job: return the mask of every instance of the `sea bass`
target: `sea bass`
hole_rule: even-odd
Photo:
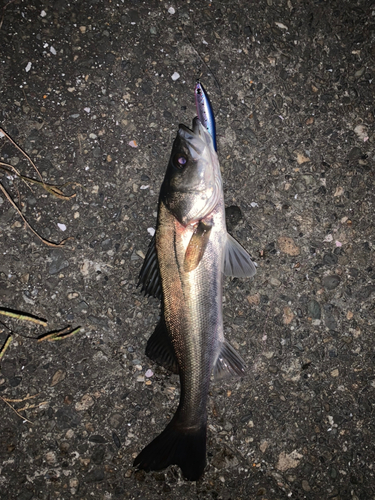
[[[202,475],[206,462],[207,402],[211,373],[218,379],[227,375],[244,376],[245,365],[240,356],[224,338],[222,304],[223,274],[239,277],[249,277],[255,275],[256,270],[251,258],[241,245],[228,234],[226,228],[223,189],[219,163],[211,135],[196,117],[191,130],[180,124],[160,193],[157,228],[148,250],[140,275],[140,281],[146,294],[162,298],[162,310],[161,319],[147,345],[146,354],[155,361],[180,375],[180,401],[176,413],[164,431],[142,450],[133,463],[136,467],[147,471],[163,469],[172,464],[178,464],[187,480],[196,480]]]

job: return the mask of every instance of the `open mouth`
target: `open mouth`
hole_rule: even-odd
[[[197,159],[203,152],[206,146],[199,129],[203,126],[197,117],[193,121],[193,130],[189,129],[186,125],[180,123],[178,133],[181,138],[185,141],[186,145],[189,149],[192,158]]]
[[[180,130],[182,129],[183,131],[192,135],[196,135],[200,136],[200,128],[203,127],[198,117],[195,117],[192,122],[192,129],[183,124],[179,124],[179,128]]]

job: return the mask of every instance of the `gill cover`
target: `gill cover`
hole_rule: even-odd
[[[184,125],[180,125],[173,147],[165,177],[162,185],[160,197],[168,209],[181,224],[185,226],[198,221],[208,215],[216,205],[220,196],[221,180],[219,166],[216,153],[213,147],[212,138],[208,132],[202,125],[198,118],[194,118],[192,130]]]

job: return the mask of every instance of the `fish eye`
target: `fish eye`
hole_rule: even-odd
[[[179,169],[183,169],[187,163],[188,159],[183,154],[179,153],[175,155],[173,163],[175,167]]]

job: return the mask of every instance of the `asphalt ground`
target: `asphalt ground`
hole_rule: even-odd
[[[0,347],[13,337],[0,362],[0,498],[9,499],[251,499],[374,500],[374,412],[375,396],[374,355],[374,147],[375,3],[367,1],[199,1],[166,3],[154,1],[20,1],[3,2],[0,11],[0,125],[7,136],[0,137],[0,161],[17,169],[22,175],[39,179],[38,174],[10,138],[31,157],[46,183],[58,186],[68,199],[53,196],[40,185],[24,183],[13,170],[0,170],[0,309],[46,319],[46,325],[0,314]],[[143,350],[159,318],[160,306],[156,299],[144,298],[135,285],[156,219],[158,194],[179,122],[189,125],[195,115],[194,84],[199,76],[209,94],[216,117],[218,152],[222,169],[229,231],[251,254],[259,266],[254,279],[225,279],[224,333],[248,364],[248,375],[240,381],[212,385],[209,404],[208,461],[204,477],[197,482],[185,482],[177,466],[152,474],[132,469],[133,458],[168,423],[179,401],[179,380],[147,359]],[[67,239],[62,247],[49,246],[27,228],[5,191],[38,234],[54,244]],[[69,327],[58,341],[36,339]]]

